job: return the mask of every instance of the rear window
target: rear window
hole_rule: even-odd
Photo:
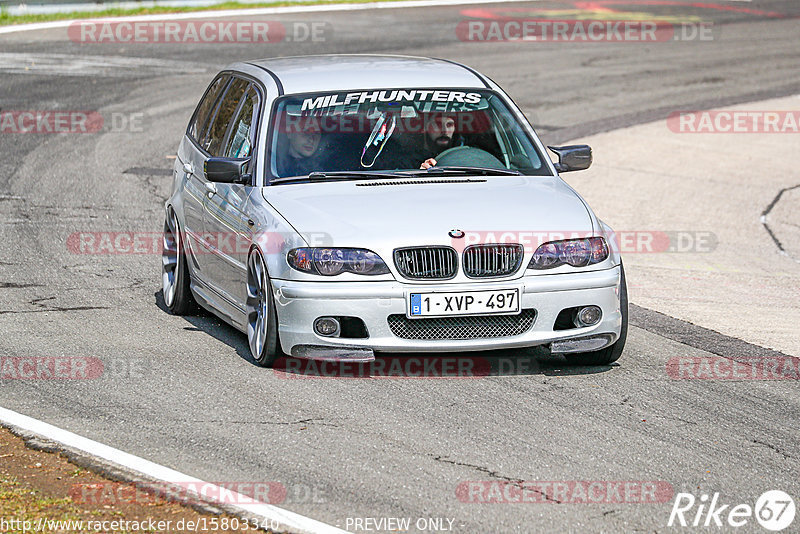
[[[190,122],[188,130],[188,135],[198,143],[208,125],[208,121],[210,114],[216,103],[220,95],[230,78],[230,75],[222,75],[215,79],[209,86],[204,96],[201,100]]]
[[[210,117],[207,132],[199,141],[200,146],[213,156],[221,156],[225,137],[229,127],[250,82],[240,78],[235,78],[227,87],[218,105]]]

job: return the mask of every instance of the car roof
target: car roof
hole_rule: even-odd
[[[488,86],[477,72],[460,64],[446,60],[407,56],[369,55],[315,55],[265,59],[244,62],[264,70],[266,78],[271,76],[281,84],[284,94],[325,91],[414,87],[447,88],[484,88]]]

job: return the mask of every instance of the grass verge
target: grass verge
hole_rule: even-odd
[[[264,532],[253,528],[210,528],[214,525],[242,526],[238,518],[201,512],[185,506],[173,499],[169,500],[143,491],[128,483],[111,481],[91,471],[76,466],[60,455],[28,448],[23,440],[0,426],[0,533],[37,532],[167,532],[202,531],[219,533]],[[209,528],[187,528],[191,521]]]

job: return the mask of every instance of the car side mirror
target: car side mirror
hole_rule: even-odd
[[[226,183],[249,183],[251,176],[245,169],[250,162],[250,158],[239,159],[215,157],[212,157],[204,162],[204,172],[207,180],[211,182]]]
[[[547,147],[558,156],[559,162],[555,163],[555,167],[558,172],[565,172],[589,169],[592,162],[592,151],[590,146],[586,145],[573,145],[560,147],[550,146]]]

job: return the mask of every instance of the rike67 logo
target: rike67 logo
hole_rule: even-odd
[[[765,529],[775,532],[782,531],[793,523],[796,512],[796,505],[791,496],[781,490],[771,490],[762,494],[756,501],[754,506],[745,503],[739,504],[723,504],[720,499],[720,494],[716,491],[709,501],[709,495],[703,494],[698,498],[689,493],[678,493],[675,498],[667,526],[715,527],[719,528],[724,526],[737,528],[750,524],[753,518]]]

